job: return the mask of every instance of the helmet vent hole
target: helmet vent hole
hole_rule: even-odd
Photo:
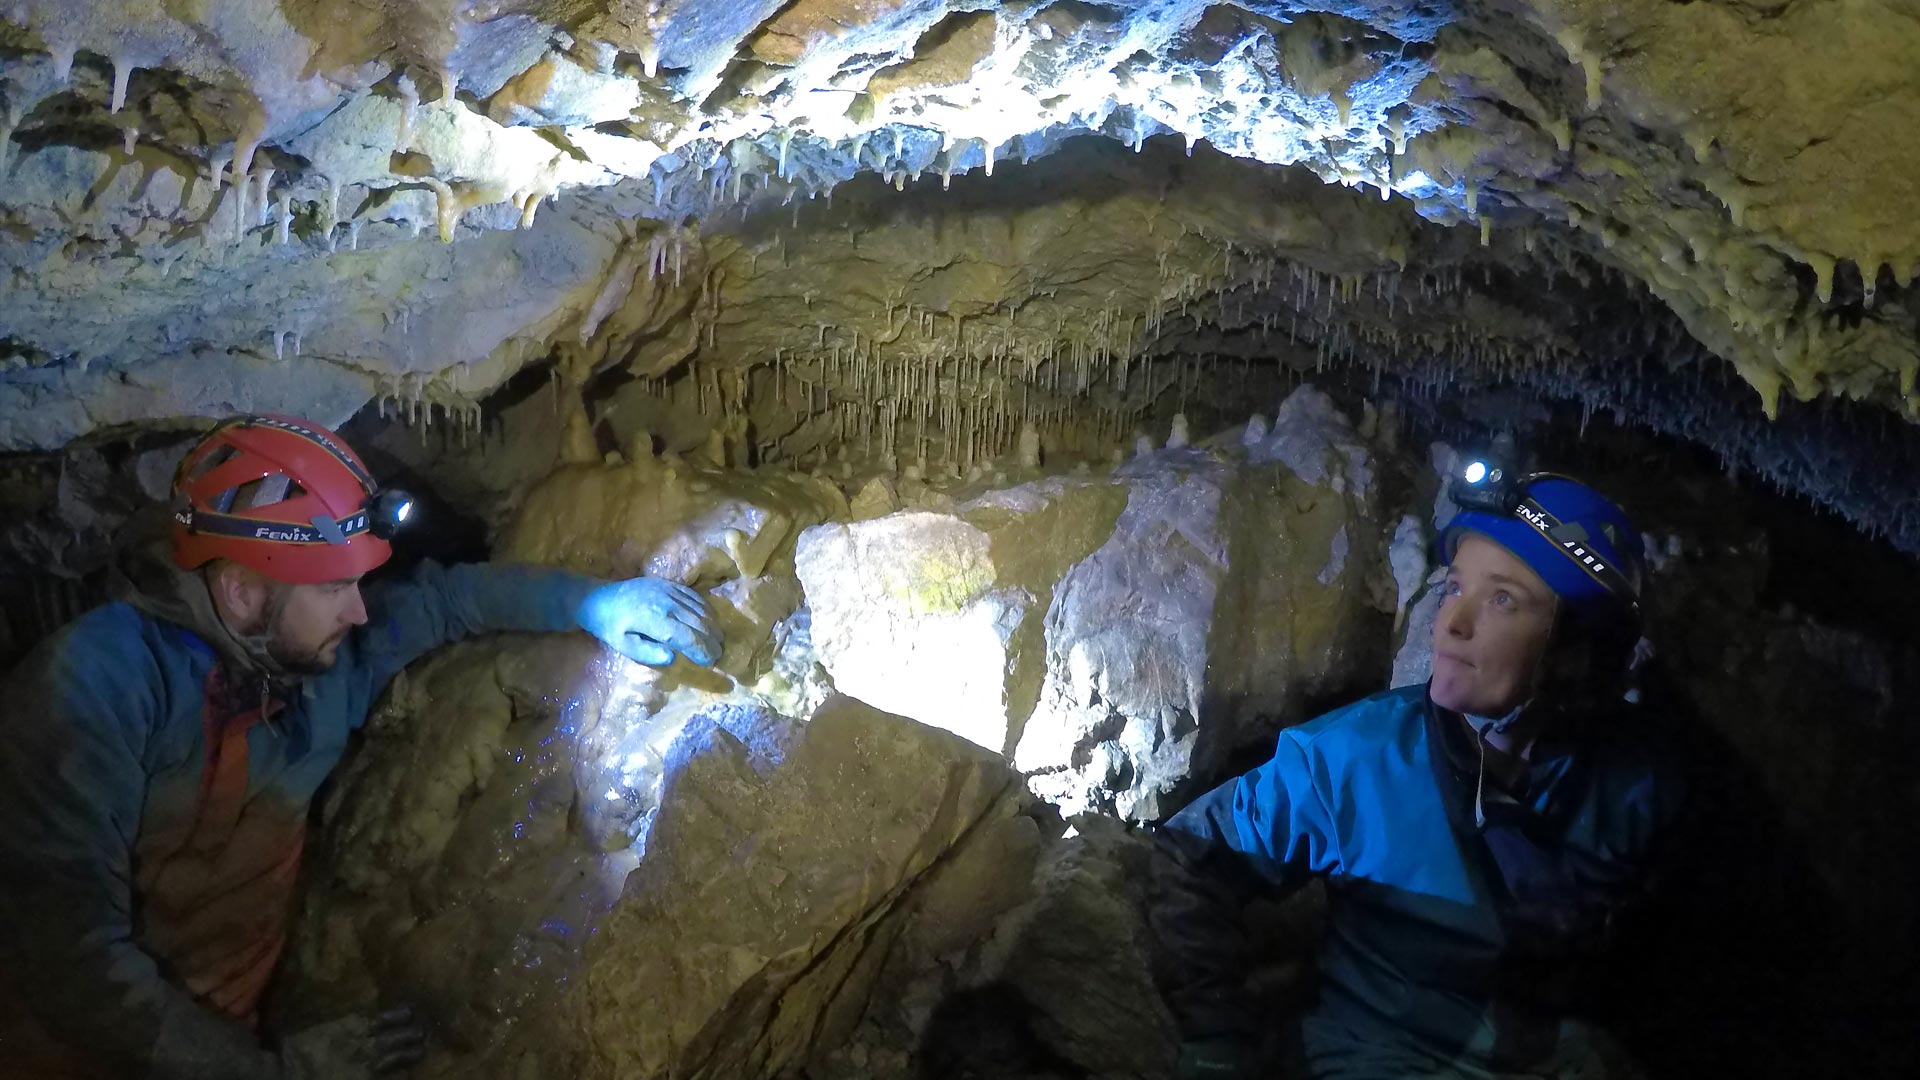
[[[244,487],[251,490],[246,490],[244,504],[249,510],[274,505],[287,499],[291,480],[283,474],[272,474]]]

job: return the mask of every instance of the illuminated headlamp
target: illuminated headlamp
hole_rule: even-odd
[[[1518,503],[1524,485],[1512,467],[1513,442],[1510,436],[1503,434],[1495,438],[1493,447],[1486,455],[1471,460],[1449,486],[1449,495],[1460,508],[1495,514],[1511,514]]]
[[[390,541],[408,521],[415,507],[415,499],[408,493],[394,488],[379,492],[370,503],[368,528],[372,535],[383,541]]]

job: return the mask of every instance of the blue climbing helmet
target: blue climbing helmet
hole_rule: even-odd
[[[1643,539],[1622,510],[1598,491],[1575,479],[1554,473],[1519,474],[1502,461],[1498,443],[1494,455],[1470,461],[1452,483],[1448,492],[1461,509],[1441,535],[1442,554],[1450,563],[1462,536],[1471,531],[1491,539],[1527,563],[1564,603],[1571,614],[1584,620],[1622,619],[1638,625],[1645,564]]]

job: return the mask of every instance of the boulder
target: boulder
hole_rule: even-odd
[[[864,521],[819,526],[801,535],[794,558],[812,616],[813,641],[837,688],[874,706],[954,732],[989,750],[1010,754],[1035,703],[1042,675],[1042,621],[1055,585],[1071,565],[1106,541],[1126,496],[1124,488],[1100,481],[1058,478],[993,492],[946,512],[911,510]]]
[[[1046,617],[1046,673],[1039,704],[1017,750],[1016,762],[1043,795],[1069,811],[1093,807],[1141,820],[1162,818],[1195,792],[1188,778],[1211,779],[1236,755],[1262,747],[1283,724],[1307,718],[1310,704],[1366,689],[1383,613],[1394,611],[1393,581],[1385,565],[1371,460],[1365,445],[1324,395],[1305,387],[1286,400],[1265,437],[1249,440],[1236,431],[1200,447],[1156,451],[1129,462],[1113,474],[1128,489],[1127,506],[1107,542],[1062,579]]]
[[[674,748],[646,854],[594,948],[584,988],[592,1077],[726,1079],[769,1076],[803,1065],[841,1044],[862,1020],[895,943],[911,923],[907,901],[940,867],[971,862],[985,880],[1024,881],[1028,867],[1005,853],[1038,850],[1043,816],[1004,760],[953,735],[841,698],[831,699],[803,726],[765,714],[744,725],[710,717],[690,725]],[[942,930],[963,944],[995,906],[989,903]],[[966,854],[976,844],[987,844],[994,857],[981,861]]]
[[[467,1075],[471,1061],[489,1062],[485,1075],[573,1075],[581,1056],[565,992],[583,968],[582,948],[606,915],[638,857],[629,844],[647,809],[652,778],[635,771],[610,801],[594,755],[582,753],[580,731],[626,720],[626,697],[608,676],[607,654],[583,635],[507,636],[446,649],[397,679],[368,726],[365,744],[339,776],[323,809],[301,921],[288,964],[282,1021],[287,1028],[396,1000],[412,1003],[434,1027],[437,1055],[416,1076]]]

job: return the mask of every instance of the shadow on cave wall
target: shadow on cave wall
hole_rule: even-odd
[[[949,996],[934,1012],[917,1053],[919,1080],[1085,1080],[1087,1073],[1054,1054],[1030,1027],[1031,1007],[1008,987],[994,985]]]

